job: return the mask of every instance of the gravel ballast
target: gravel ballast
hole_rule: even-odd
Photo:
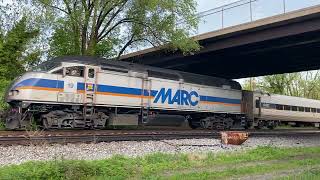
[[[242,146],[224,145],[221,144],[219,139],[193,139],[173,140],[151,141],[145,141],[137,142],[133,141],[127,142],[115,142],[91,144],[65,144],[67,145],[53,144],[34,145],[26,146],[8,146],[6,147],[0,146],[0,166],[3,166],[13,164],[18,164],[29,161],[39,161],[63,159],[86,160],[104,159],[116,155],[122,155],[130,157],[142,156],[145,155],[159,152],[164,153],[186,153],[209,152],[217,153],[220,152],[236,151],[255,148],[259,146],[291,147],[301,147],[320,146],[320,141],[319,137],[315,137],[294,137],[278,138],[272,137],[268,138],[266,137],[262,138],[254,137],[250,138]]]

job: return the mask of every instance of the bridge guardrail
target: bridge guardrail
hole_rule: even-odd
[[[196,35],[218,30],[237,25],[250,22],[261,19],[290,12],[301,9],[318,5],[320,5],[320,0],[241,0],[216,8],[205,11],[198,14],[199,21],[199,26],[197,31],[192,34]]]

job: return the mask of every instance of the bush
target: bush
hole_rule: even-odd
[[[5,123],[3,119],[0,119],[0,130],[5,130]]]
[[[2,79],[0,79],[0,112],[6,110],[8,108],[8,104],[6,103],[4,99],[5,97],[6,90],[9,85],[11,81],[6,80]]]

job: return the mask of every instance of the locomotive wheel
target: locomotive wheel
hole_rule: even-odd
[[[192,129],[197,129],[199,127],[192,125],[189,124],[189,127]]]
[[[190,119],[188,122],[189,127],[192,129],[196,129],[200,126],[195,125]]]
[[[7,129],[14,130],[14,129],[18,129],[20,127],[20,123],[19,120],[18,120],[14,118],[10,117],[11,118],[7,118],[6,121],[6,125],[5,125]]]
[[[245,125],[243,128],[246,130],[248,130],[250,127],[250,125]]]
[[[264,128],[264,122],[263,121],[259,121],[257,126],[255,126],[253,127],[257,130],[259,130]]]
[[[20,124],[21,114],[20,114],[17,112],[12,112],[8,113],[8,115],[6,119],[6,128],[11,130],[18,129],[20,128]]]
[[[47,130],[50,129],[47,118],[42,118],[42,120],[43,128]]]
[[[267,128],[271,130],[275,129],[279,124],[277,121],[272,121],[268,123]]]
[[[263,129],[259,126],[254,126],[254,129],[258,130]]]
[[[233,124],[233,119],[229,118],[225,118],[224,116],[211,116],[213,117],[208,117],[200,121],[201,123],[201,127],[205,129],[216,130],[227,130],[231,129],[231,128]]]

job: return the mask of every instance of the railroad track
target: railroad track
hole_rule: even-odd
[[[99,131],[38,131],[34,132],[18,131],[4,131],[0,132],[0,145],[21,145],[40,144],[63,143],[96,143],[101,142],[124,141],[139,141],[156,140],[179,139],[202,138],[220,138],[220,133],[218,132],[199,130],[179,130],[175,131],[171,130],[130,130],[126,131],[122,130],[121,131],[111,130],[101,130]],[[249,137],[283,137],[316,136],[320,136],[320,130],[291,130],[257,131],[249,130]]]

